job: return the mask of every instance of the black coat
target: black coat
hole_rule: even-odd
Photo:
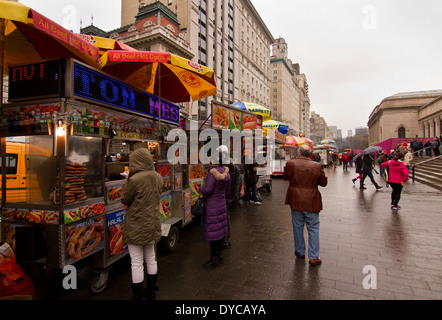
[[[246,164],[245,167],[245,182],[248,184],[258,183],[258,178],[255,170],[254,169],[259,165],[255,164]]]

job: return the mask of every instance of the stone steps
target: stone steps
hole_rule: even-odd
[[[427,157],[415,157],[411,163],[411,166],[414,166],[414,180],[432,187],[442,191],[442,158],[435,159],[429,162],[421,163],[433,158]],[[410,172],[410,178],[412,178],[412,172]]]

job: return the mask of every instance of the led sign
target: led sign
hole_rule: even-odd
[[[179,107],[166,101],[161,100],[161,112],[159,109],[159,100],[158,98],[105,75],[95,71],[80,64],[73,62],[73,76],[72,91],[73,95],[79,97],[98,102],[118,108],[145,115],[154,118],[161,118],[161,120],[178,124],[180,119]]]
[[[64,86],[63,60],[53,60],[44,62],[19,66],[9,67],[9,79],[8,100],[12,102],[13,101],[24,100],[33,98],[54,97],[58,97],[63,96]]]

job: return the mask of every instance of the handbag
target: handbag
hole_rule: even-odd
[[[205,200],[206,200],[204,196],[200,196],[191,207],[191,213],[196,217],[201,217],[204,215],[205,211]]]

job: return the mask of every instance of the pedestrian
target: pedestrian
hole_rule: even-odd
[[[434,154],[435,157],[440,156],[440,152],[439,148],[441,143],[437,137],[435,137],[432,142],[432,147]]]
[[[402,190],[405,185],[408,178],[409,172],[406,166],[402,161],[404,160],[404,156],[401,152],[397,152],[394,159],[384,163],[381,165],[385,168],[389,167],[389,173],[388,182],[392,188],[391,201],[391,208],[394,210],[398,210],[401,208],[399,205]]]
[[[215,164],[210,167],[205,180],[204,186],[199,189],[201,194],[206,197],[205,208],[205,212],[203,216],[203,227],[204,239],[210,243],[210,259],[202,265],[207,268],[215,267],[224,262],[222,252],[224,240],[228,233],[227,203],[226,198],[229,195],[231,186],[231,180],[228,167],[221,164],[227,162],[222,156],[222,150],[219,150],[218,154],[219,164]]]
[[[345,153],[342,155],[343,171],[348,171],[348,164],[350,161],[350,157],[347,152],[343,152]]]
[[[356,180],[361,179],[362,177],[362,157],[360,156],[354,160],[355,164],[355,172],[359,174],[356,178],[352,179],[353,184],[355,184]]]
[[[121,203],[127,206],[123,230],[123,241],[128,244],[128,251],[130,256],[131,262],[132,288],[135,300],[143,300],[143,290],[145,299],[155,299],[157,288],[157,273],[158,269],[156,257],[155,246],[161,239],[161,226],[159,206],[160,204],[160,194],[162,190],[163,180],[160,174],[155,171],[154,165],[150,151],[146,148],[138,148],[130,155],[129,164],[129,175],[127,180],[122,188],[121,195]],[[145,261],[147,269],[146,287],[144,290],[144,270],[143,261]]]
[[[415,153],[417,150],[416,142],[416,138],[412,138],[411,142],[410,143],[410,149],[408,149],[412,152],[410,153]]]
[[[285,204],[289,204],[291,209],[295,251],[295,256],[301,258],[305,258],[305,252],[304,227],[306,227],[308,232],[308,254],[310,266],[316,266],[322,263],[322,259],[319,255],[320,248],[319,239],[319,212],[323,209],[321,195],[318,189],[318,185],[324,187],[326,186],[328,181],[322,167],[319,163],[312,161],[308,158],[311,152],[309,146],[301,146],[298,150],[298,158],[287,162],[284,171],[283,176],[285,180],[289,180],[289,186],[286,195]]]
[[[372,171],[374,166],[374,162],[373,153],[369,154],[367,154],[363,156],[362,157],[362,177],[360,181],[360,188],[361,190],[366,189],[364,185],[365,178],[368,176],[373,184],[376,188],[376,189],[380,189],[383,187],[378,185],[373,176]]]
[[[336,168],[338,159],[338,154],[335,152],[333,152],[332,155],[332,165],[334,169]]]
[[[421,141],[417,140],[418,144],[417,142],[419,152],[419,156],[422,157],[423,155],[424,144],[423,143],[423,139],[421,139],[419,140]]]
[[[427,157],[431,157],[431,154],[432,144],[429,138],[425,143],[424,146]]]
[[[386,161],[387,161],[387,157],[385,151],[383,150],[381,150],[378,155],[377,162],[379,165],[380,169],[380,173],[381,177],[384,177],[385,173],[385,169],[383,168],[382,168],[381,164]]]
[[[410,169],[410,165],[412,164],[410,164],[413,159],[413,154],[411,152],[407,151],[404,156],[404,158],[403,162],[406,166],[409,171]]]
[[[256,167],[259,165],[255,162],[252,164],[246,164],[245,167],[245,177],[244,175],[245,183],[245,197],[246,203],[248,203],[253,204],[258,206],[262,204],[262,202],[258,200],[257,195],[257,190],[256,185],[258,181],[258,177],[256,171]]]

